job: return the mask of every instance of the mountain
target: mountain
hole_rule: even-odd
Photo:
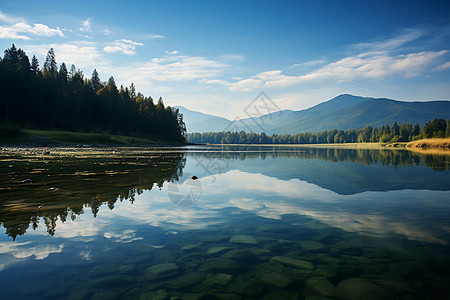
[[[200,115],[189,114],[185,115],[186,124],[189,132],[228,131],[264,132],[268,134],[294,134],[304,132],[317,132],[334,129],[346,130],[363,128],[367,125],[374,127],[380,127],[387,124],[391,125],[395,122],[414,124],[418,123],[422,126],[427,122],[436,118],[450,119],[450,101],[406,102],[383,98],[371,98],[344,94],[305,110],[296,111],[288,110],[279,111],[256,118],[249,118],[232,122],[227,119],[195,112]],[[205,123],[203,118],[207,118]]]
[[[231,121],[225,118],[190,110],[182,106],[173,107],[179,109],[179,112],[183,114],[183,118],[185,122],[187,129],[189,133],[194,132],[218,132],[222,131],[229,125]]]

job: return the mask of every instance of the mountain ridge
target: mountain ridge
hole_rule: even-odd
[[[395,122],[417,124],[422,126],[427,122],[436,118],[450,119],[450,101],[445,100],[425,101],[402,101],[385,98],[377,98],[356,96],[348,94],[343,94],[309,108],[297,111],[291,110],[283,110],[253,118],[248,118],[236,121],[231,121],[225,118],[190,110],[183,107],[178,107],[181,113],[186,113],[185,118],[186,125],[189,133],[196,132],[240,131],[271,134],[295,134],[305,132],[317,132],[334,129],[342,130],[359,129],[369,125],[373,127],[380,127],[387,124],[391,125]]]

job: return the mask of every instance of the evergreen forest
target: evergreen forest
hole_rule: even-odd
[[[98,72],[94,69],[90,78],[86,77],[81,70],[72,65],[68,67],[64,62],[58,65],[53,48],[49,50],[42,68],[36,56],[32,57],[31,61],[25,52],[13,44],[11,48],[5,50],[3,58],[0,58],[0,126],[7,127],[84,132],[96,132],[158,138],[163,140],[184,141],[186,129],[182,114],[176,109],[164,105],[162,97],[155,103],[152,97],[146,96],[136,91],[135,85],[131,83],[130,87],[117,86],[112,75],[106,83],[100,79]]]

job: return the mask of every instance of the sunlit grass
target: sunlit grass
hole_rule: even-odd
[[[409,142],[406,146],[408,149],[416,151],[432,151],[449,152],[450,150],[450,138],[436,138],[432,139],[425,139]]]

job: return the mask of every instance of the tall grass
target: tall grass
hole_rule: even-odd
[[[450,150],[450,138],[434,138],[432,139],[424,139],[410,142],[405,146],[408,148],[430,149],[433,149]]]

